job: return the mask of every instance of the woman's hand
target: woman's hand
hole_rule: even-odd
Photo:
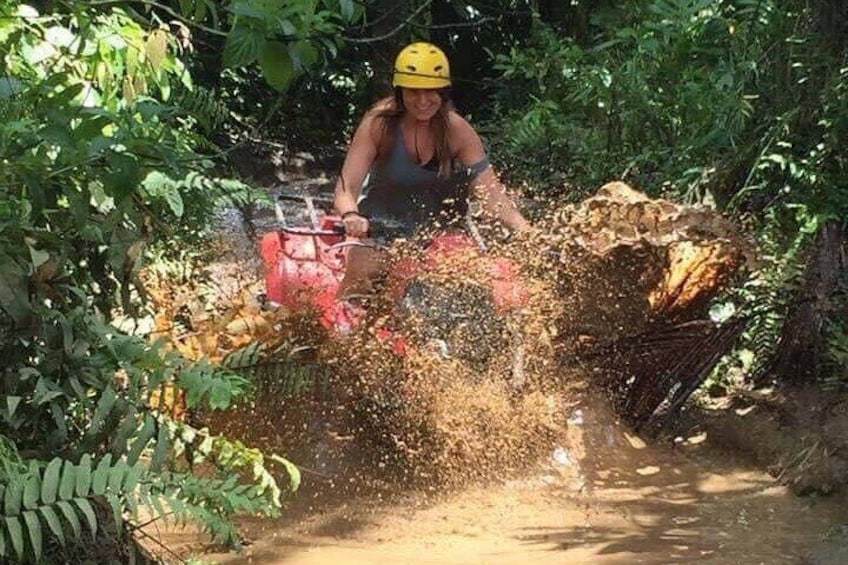
[[[345,234],[348,236],[358,238],[363,238],[368,236],[369,226],[369,222],[367,218],[354,211],[345,213],[342,217],[342,219],[345,229]]]

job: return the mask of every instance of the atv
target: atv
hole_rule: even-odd
[[[413,257],[404,257],[391,262],[381,292],[391,305],[390,322],[380,335],[393,341],[393,351],[401,356],[410,347],[434,347],[440,355],[461,360],[475,370],[483,371],[493,357],[512,351],[511,382],[516,387],[524,383],[524,363],[520,332],[509,322],[527,301],[527,291],[516,265],[510,260],[491,254],[474,224],[469,219],[467,231],[437,233],[427,238],[420,253]],[[312,312],[331,336],[342,337],[367,321],[367,316],[338,298],[337,292],[344,274],[347,248],[363,243],[346,239],[341,218],[331,212],[332,202],[325,198],[282,193],[275,206],[279,227],[261,237],[260,250],[265,267],[266,296],[269,303],[296,312]],[[482,270],[482,277],[458,276],[449,283],[427,276],[441,265],[454,261],[460,255],[475,257],[474,268]],[[300,217],[308,220],[291,223],[292,203],[300,206]],[[379,222],[372,222],[372,229],[381,230]]]

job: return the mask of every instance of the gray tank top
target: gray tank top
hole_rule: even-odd
[[[390,155],[373,166],[363,191],[363,197],[359,204],[359,210],[366,216],[375,220],[375,228],[389,233],[374,233],[378,238],[410,237],[422,228],[437,222],[441,227],[458,226],[464,219],[468,210],[468,201],[471,181],[489,166],[488,158],[470,167],[465,167],[454,160],[452,174],[446,178],[440,178],[438,174],[439,164],[435,156],[430,162],[422,166],[415,162],[406,147],[399,119],[394,126],[394,141]]]

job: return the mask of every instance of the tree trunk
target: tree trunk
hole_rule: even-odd
[[[784,323],[776,351],[758,380],[762,384],[770,379],[785,384],[798,384],[816,377],[820,373],[826,352],[825,333],[825,323],[836,307],[833,298],[838,290],[840,277],[847,270],[845,253],[846,235],[841,223],[830,220],[818,233],[807,262],[803,285],[792,311]]]
[[[748,321],[741,318],[719,325],[707,318],[708,304],[753,254],[752,247],[736,227],[715,211],[704,207],[689,207],[658,199],[652,199],[619,181],[603,186],[596,195],[574,206],[557,212],[544,228],[551,236],[561,263],[557,278],[563,313],[557,333],[563,355],[581,358],[599,371],[599,384],[610,394],[620,416],[636,428],[658,431],[673,422],[693,392],[704,382],[721,358],[732,349]]]

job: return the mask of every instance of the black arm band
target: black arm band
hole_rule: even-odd
[[[353,211],[348,211],[342,214],[341,217],[342,219],[346,219],[348,216],[355,215],[362,217],[366,219],[368,218],[362,214],[358,211],[352,210]]]

